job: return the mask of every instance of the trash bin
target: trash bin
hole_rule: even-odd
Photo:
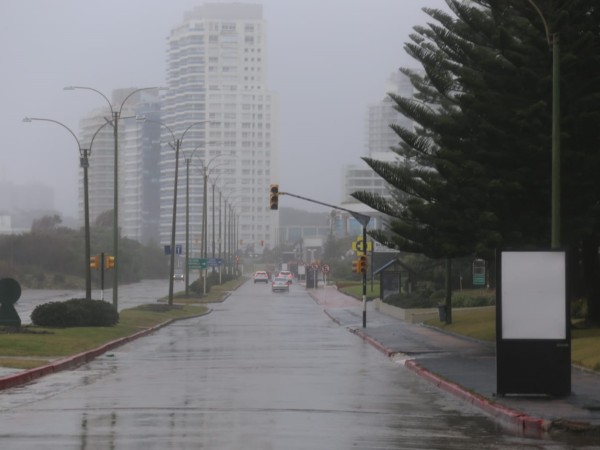
[[[446,305],[438,305],[439,320],[442,322],[446,322],[447,318],[447,316]]]

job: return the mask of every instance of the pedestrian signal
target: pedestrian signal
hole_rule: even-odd
[[[270,195],[269,202],[271,211],[272,210],[278,210],[278,201],[279,191],[278,184],[271,184],[270,187]]]

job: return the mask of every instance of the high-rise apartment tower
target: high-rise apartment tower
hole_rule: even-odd
[[[189,224],[190,256],[219,256],[223,231],[222,227],[223,217],[232,212],[238,223],[237,249],[261,254],[264,247],[275,247],[279,212],[269,210],[268,197],[269,185],[278,179],[279,154],[276,123],[278,115],[276,96],[267,87],[266,22],[262,19],[262,5],[237,3],[206,3],[185,14],[183,22],[170,32],[167,50],[167,86],[162,103],[163,143],[161,152],[160,235],[162,244],[170,244],[174,187],[175,153],[173,138],[181,140],[177,208],[176,244],[185,244],[186,198],[189,197]],[[203,220],[207,226],[203,236]],[[205,241],[207,249],[200,248]]]

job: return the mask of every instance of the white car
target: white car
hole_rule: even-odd
[[[289,271],[280,271],[277,277],[283,277],[288,279],[289,283],[292,283],[293,281],[293,274]]]
[[[268,284],[269,280],[269,277],[266,271],[256,271],[253,278],[255,284],[258,282],[263,282]]]

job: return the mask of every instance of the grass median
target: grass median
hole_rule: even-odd
[[[235,289],[246,279],[237,279],[212,288],[210,293],[201,298],[176,298],[173,306],[166,305],[166,299],[160,299],[158,303],[143,305],[134,308],[122,310],[119,315],[119,322],[113,327],[87,327],[53,328],[30,325],[21,327],[20,331],[5,329],[0,340],[0,367],[20,369],[29,369],[41,366],[57,359],[93,349],[114,340],[132,335],[143,330],[154,327],[168,320],[187,318],[204,314],[210,309],[204,304],[223,301],[231,290]]]

